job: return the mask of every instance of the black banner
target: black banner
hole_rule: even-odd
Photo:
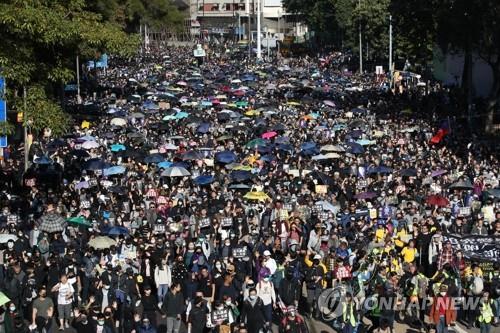
[[[444,241],[450,240],[454,249],[462,251],[465,258],[483,262],[500,262],[500,237],[494,236],[466,235],[464,236],[460,235],[448,234],[444,236]]]

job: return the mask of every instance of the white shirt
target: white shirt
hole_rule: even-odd
[[[272,275],[276,272],[277,268],[277,266],[276,261],[272,258],[270,258],[265,261],[264,267],[268,268],[270,270],[270,274]]]
[[[72,285],[68,282],[64,284],[63,283],[59,283],[57,304],[58,303],[60,305],[64,305],[71,304],[73,300],[73,298],[68,296],[74,293],[74,289]]]

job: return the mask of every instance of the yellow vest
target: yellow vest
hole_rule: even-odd
[[[483,322],[487,324],[489,324],[491,321],[493,317],[493,313],[491,305],[491,304],[488,300],[488,302],[483,304],[481,308],[481,313],[478,319],[479,319],[479,322]]]
[[[352,327],[356,327],[356,319],[354,315],[354,304],[352,303],[350,304],[349,305],[349,322]],[[348,313],[347,304],[344,303],[343,306],[343,321],[346,322]]]

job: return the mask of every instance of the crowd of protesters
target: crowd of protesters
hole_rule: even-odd
[[[327,54],[322,58],[277,59],[272,63],[250,64],[219,45],[200,65],[193,61],[192,50],[179,48],[111,66],[95,95],[101,114],[97,119],[79,122],[62,138],[36,137],[30,151],[30,170],[23,175],[23,155],[14,147],[6,150],[1,164],[0,194],[0,332],[53,332],[72,328],[77,333],[231,332],[261,333],[277,327],[282,333],[305,333],[316,319],[344,333],[364,331],[392,332],[396,321],[443,333],[460,319],[469,327],[476,325],[485,333],[498,324],[500,309],[500,285],[498,249],[500,230],[498,147],[466,133],[465,128],[442,115],[456,106],[456,100],[444,87],[428,87],[427,91],[382,92],[371,75],[355,76],[343,70],[340,58]],[[493,241],[493,255],[474,258],[454,240],[472,235]],[[328,322],[319,301],[325,290],[344,289],[339,315]],[[362,303],[369,297],[400,299],[418,306],[396,311],[394,307],[365,309]],[[468,300],[477,300],[477,307],[460,307]],[[453,298],[463,300],[456,309],[450,305]],[[95,96],[90,91],[85,101]]]

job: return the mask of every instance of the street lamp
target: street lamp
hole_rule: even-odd
[[[270,56],[270,47],[269,34],[269,30],[267,26],[264,26],[263,29],[264,32],[266,37],[267,51],[267,58],[269,62]]]

